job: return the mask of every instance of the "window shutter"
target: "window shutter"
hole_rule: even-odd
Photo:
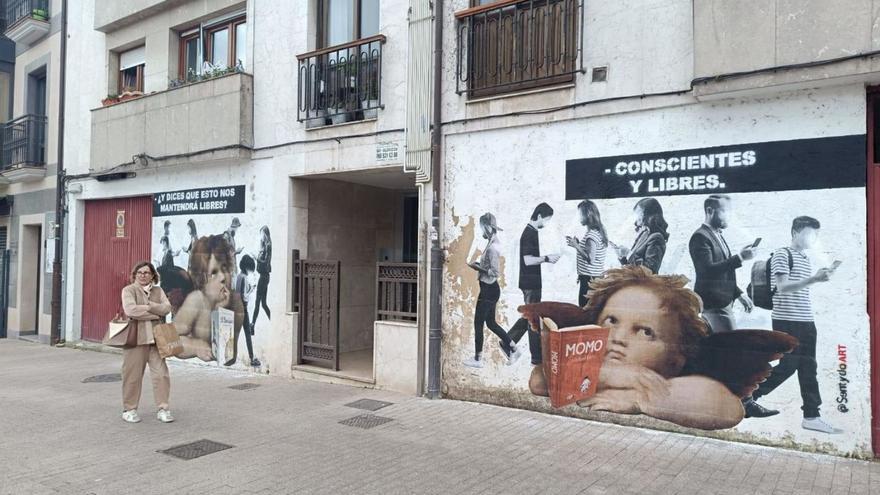
[[[140,46],[140,47],[120,53],[120,70],[125,70],[140,65],[145,64],[145,46]]]
[[[406,153],[404,171],[416,172],[416,182],[428,182],[431,178],[431,131],[433,98],[432,89],[432,43],[433,39],[432,4],[429,0],[409,0],[408,44],[406,122],[405,135]]]

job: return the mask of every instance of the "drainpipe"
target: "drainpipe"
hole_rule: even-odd
[[[441,390],[441,310],[441,282],[443,263],[443,252],[440,245],[440,217],[441,171],[442,162],[441,149],[442,134],[441,129],[441,109],[443,36],[444,0],[434,0],[434,49],[432,147],[432,222],[430,234],[431,242],[430,277],[430,308],[429,323],[428,376],[427,397],[431,399],[439,399]]]
[[[60,72],[57,153],[56,198],[56,207],[53,231],[55,247],[53,264],[50,341],[53,346],[63,342],[61,330],[62,265],[63,253],[63,231],[61,227],[63,223],[64,207],[63,203],[65,186],[64,157],[64,132],[65,110],[66,72],[67,36],[68,32],[68,0],[62,0],[62,18],[60,52]]]

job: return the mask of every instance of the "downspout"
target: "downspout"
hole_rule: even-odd
[[[441,171],[442,162],[441,147],[442,137],[441,128],[442,120],[441,111],[443,35],[444,0],[434,0],[434,35],[433,86],[432,161],[432,223],[429,235],[431,239],[430,280],[429,294],[430,308],[429,323],[428,374],[427,397],[431,399],[439,399],[441,390],[441,353],[442,325],[441,281],[443,265],[443,252],[440,245],[440,217]]]
[[[56,204],[55,219],[53,227],[54,243],[54,257],[53,264],[50,341],[53,346],[62,342],[61,329],[63,235],[64,209],[63,203],[65,186],[64,157],[64,138],[67,40],[68,26],[68,0],[62,0],[62,18],[60,52],[60,72],[57,153],[56,190]]]

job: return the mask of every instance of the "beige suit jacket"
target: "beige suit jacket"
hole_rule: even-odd
[[[154,323],[164,323],[165,317],[171,310],[171,305],[164,292],[160,287],[154,285],[148,296],[138,283],[133,283],[123,288],[121,295],[124,313],[132,320],[137,322],[138,330],[138,345],[155,344],[152,328]]]

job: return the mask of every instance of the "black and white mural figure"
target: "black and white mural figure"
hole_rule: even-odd
[[[478,219],[482,235],[488,241],[479,261],[468,262],[469,267],[478,272],[480,290],[477,300],[474,316],[474,338],[475,350],[473,356],[464,361],[464,365],[475,368],[483,368],[484,326],[488,327],[500,340],[501,349],[510,363],[516,359],[515,347],[507,333],[496,321],[496,306],[500,296],[500,287],[498,281],[501,272],[499,243],[497,234],[501,230],[498,226],[495,217],[492,213],[485,213]]]
[[[256,300],[254,304],[254,310],[253,319],[250,325],[251,336],[253,334],[261,306],[266,314],[267,319],[271,319],[271,315],[270,310],[267,304],[267,293],[271,270],[272,246],[270,231],[268,226],[263,225],[260,230],[260,249],[256,261],[256,270],[258,274],[258,279],[256,291]]]
[[[731,250],[724,236],[724,230],[728,228],[729,218],[732,218],[732,201],[728,195],[711,195],[704,201],[704,222],[692,235],[689,242],[689,250],[696,274],[693,290],[701,297],[703,304],[703,315],[708,322],[712,333],[734,331],[737,327],[734,310],[734,305],[738,300],[747,312],[751,312],[753,308],[752,300],[737,286],[736,270],[742,266],[744,261],[753,259],[759,239],[735,252]]]
[[[189,255],[191,252],[193,247],[198,239],[197,228],[194,219],[190,218],[187,222],[188,236],[190,240],[185,247],[181,248],[183,252]]]
[[[659,272],[666,250],[667,242],[669,238],[668,225],[664,217],[662,206],[656,198],[648,197],[638,201],[634,208],[635,218],[635,228],[637,235],[632,247],[617,246],[617,254],[621,265],[634,265],[648,267],[655,275]]]
[[[590,281],[604,273],[606,253],[610,242],[597,205],[593,201],[585,200],[578,203],[578,209],[581,225],[587,228],[582,238],[567,235],[566,243],[576,251],[576,264],[578,280],[578,305],[583,308],[586,304]]]
[[[237,257],[243,251],[243,247],[237,247],[235,238],[238,228],[241,227],[241,223],[238,217],[234,217],[230,225],[224,233],[223,235],[230,249],[233,262],[233,271],[237,270]]]
[[[772,325],[773,331],[789,335],[797,339],[799,343],[792,353],[784,355],[768,377],[753,394],[753,400],[746,403],[746,416],[765,417],[768,410],[760,406],[755,400],[772,392],[792,375],[797,373],[802,403],[803,418],[802,428],[827,433],[842,433],[820,416],[821,397],[818,383],[816,353],[817,331],[811,297],[811,286],[829,281],[840,264],[838,260],[828,267],[823,267],[814,272],[807,251],[815,244],[821,225],[817,219],[807,216],[799,216],[793,220],[791,227],[791,245],[774,250],[770,263],[773,294]]]
[[[244,313],[243,322],[243,327],[249,359],[250,365],[257,367],[261,364],[259,360],[254,357],[252,339],[253,331],[253,327],[249,319],[248,304],[251,298],[250,297],[254,290],[254,286],[251,282],[251,276],[257,268],[257,264],[250,255],[245,254],[241,259],[239,263],[239,271],[236,277],[234,287],[235,291],[241,299]],[[258,304],[255,309],[258,310]]]

